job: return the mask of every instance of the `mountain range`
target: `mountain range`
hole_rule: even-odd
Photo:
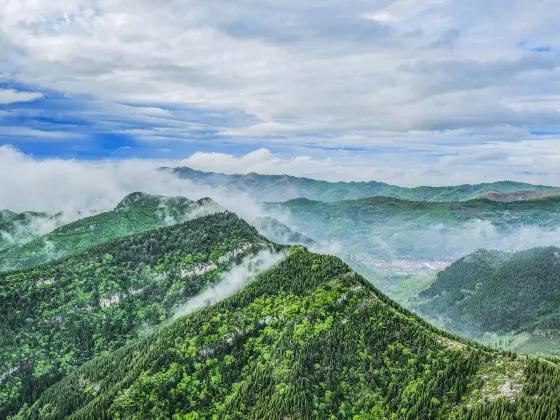
[[[517,333],[556,328],[555,294],[545,292],[555,287],[558,248],[541,248],[521,253],[482,251],[461,259],[439,275],[418,298],[414,310],[452,332],[444,332],[395,302],[338,258],[310,252],[304,247],[275,244],[299,243],[314,247],[317,237],[331,239],[330,223],[337,222],[338,235],[353,249],[360,249],[360,232],[368,226],[421,227],[435,222],[462,223],[477,215],[505,230],[530,223],[542,228],[552,225],[558,199],[551,197],[529,202],[502,203],[485,199],[456,203],[424,203],[384,198],[323,203],[302,199],[264,205],[266,209],[289,211],[304,235],[269,216],[247,222],[208,199],[195,201],[134,193],[124,198],[115,209],[62,226],[42,238],[4,251],[17,263],[30,266],[0,272],[0,418],[23,419],[267,418],[274,419],[370,418],[537,419],[556,419],[560,414],[560,365],[558,359],[526,356],[509,351],[499,351],[460,337],[466,324],[503,335],[513,329]],[[54,243],[59,252],[27,253],[38,240]],[[358,233],[354,245],[344,229]]]
[[[284,201],[299,198],[329,202],[333,201],[350,200],[379,196],[391,197],[414,201],[447,202],[468,200],[477,198],[489,193],[516,193],[522,191],[547,191],[551,194],[560,195],[560,189],[556,187],[537,185],[508,181],[481,184],[438,187],[425,186],[410,188],[396,186],[374,181],[364,182],[331,182],[285,175],[264,175],[255,173],[230,175],[219,173],[198,171],[187,167],[161,168],[160,169],[199,184],[216,188],[220,187],[235,193],[245,193],[260,201]]]
[[[274,419],[297,418],[475,418],[502,419],[506,417],[547,419],[559,414],[560,398],[553,388],[560,380],[560,367],[555,362],[531,358],[519,358],[515,354],[494,352],[439,331],[391,301],[337,258],[310,253],[300,247],[294,247],[283,261],[261,274],[240,292],[214,305],[179,319],[110,353],[106,352],[70,372],[41,394],[32,405],[25,406],[13,419],[51,418],[97,419],[110,418],[261,418]]]

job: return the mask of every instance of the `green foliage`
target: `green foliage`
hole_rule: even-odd
[[[111,353],[104,353],[68,375],[40,395],[35,403],[21,410],[16,419],[200,419],[205,418],[228,419],[434,419],[438,418],[533,419],[556,419],[560,413],[560,396],[555,391],[560,383],[560,367],[552,362],[534,359],[518,360],[514,356],[495,353],[440,332],[386,297],[337,258],[309,253],[296,245],[284,261],[261,275],[241,292],[217,304],[185,317],[145,338],[139,339]],[[515,381],[513,396],[501,395],[503,384]],[[509,363],[516,368],[504,368]]]
[[[40,264],[84,251],[93,246],[126,236],[148,231],[160,227],[167,226],[186,221],[196,217],[222,210],[220,206],[208,198],[195,202],[182,197],[168,197],[156,196],[140,193],[132,193],[123,199],[114,210],[91,216],[63,226],[46,235],[31,242],[11,249],[4,253],[0,254],[0,269],[9,269],[22,268]]]
[[[432,318],[443,318],[448,329],[461,333],[480,337],[486,332],[505,334],[511,331],[519,332],[541,330],[560,330],[560,289],[557,284],[560,277],[560,248],[549,247],[532,249],[514,253],[481,250],[461,259],[438,274],[437,279],[428,289],[420,293],[420,296],[429,300],[416,308],[423,314]]]
[[[109,242],[72,257],[23,270],[0,273],[0,406],[0,418],[5,418],[7,413],[14,412],[26,403],[32,403],[45,389],[88,360],[105,351],[115,350],[173,315],[178,305],[218,280],[220,275],[246,256],[265,248],[276,248],[244,221],[231,213],[218,213],[181,224]]]

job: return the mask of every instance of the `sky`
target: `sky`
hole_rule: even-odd
[[[63,166],[71,162],[81,165],[129,165],[126,160],[153,167],[161,164],[190,166],[197,169],[231,173],[255,172],[304,176],[332,180],[376,180],[405,186],[473,183],[506,179],[560,186],[560,33],[557,29],[560,13],[557,0],[357,0],[350,2],[339,0],[294,1],[242,0],[231,2],[208,0],[0,0],[0,161],[16,173],[21,168]]]

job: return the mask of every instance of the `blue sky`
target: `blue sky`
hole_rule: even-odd
[[[279,173],[348,180],[374,179],[403,185],[478,182],[505,178],[560,185],[560,67],[558,22],[560,10],[554,0],[497,0],[492,2],[448,0],[357,0],[350,3],[336,0],[275,2],[251,0],[226,3],[217,0],[151,2],[147,0],[55,0],[44,2],[7,0],[0,23],[0,145],[10,146],[35,159],[74,159],[88,161],[143,159],[188,164],[204,170]]]

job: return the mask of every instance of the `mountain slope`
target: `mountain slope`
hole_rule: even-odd
[[[180,223],[201,216],[223,210],[218,204],[209,199],[202,199],[195,202],[182,197],[172,197],[156,196],[140,193],[132,193],[123,199],[114,210],[85,218],[63,226],[46,235],[31,242],[9,250],[0,255],[0,268],[5,270],[26,267],[43,263],[58,258],[84,251],[92,246],[125,236],[143,232],[160,227]]]
[[[481,197],[486,198],[490,200],[503,202],[507,202],[527,200],[533,200],[541,198],[560,196],[560,190],[555,189],[553,190],[531,190],[527,191],[505,192],[489,192],[481,195]]]
[[[348,253],[370,253],[390,257],[406,256],[426,258],[460,257],[481,247],[512,248],[525,238],[504,239],[504,235],[515,233],[517,229],[537,228],[548,232],[560,225],[560,197],[552,197],[535,200],[504,203],[483,199],[444,203],[409,201],[383,197],[374,197],[369,199],[327,202],[298,199],[280,203],[265,203],[264,207],[272,216],[288,215],[291,228],[317,241],[338,241],[344,245]],[[527,232],[526,236],[537,237],[539,232]],[[551,236],[548,240],[554,240],[557,236]]]
[[[284,175],[263,175],[254,173],[230,175],[198,171],[187,167],[162,168],[162,170],[169,171],[182,178],[204,185],[215,187],[223,187],[233,191],[247,193],[261,201],[283,201],[298,198],[305,198],[313,200],[326,201],[352,200],[376,196],[384,196],[417,201],[458,201],[476,198],[488,192],[509,193],[517,191],[544,190],[555,189],[552,187],[507,181],[492,183],[443,187],[433,187],[425,186],[413,188],[405,188],[374,181],[366,182],[330,182]]]
[[[419,296],[430,300],[417,307],[418,311],[426,316],[442,319],[448,329],[481,337],[486,332],[502,334],[512,331],[521,332],[533,332],[538,329],[556,331],[560,334],[560,248],[547,247],[513,253],[493,252],[482,250],[461,259],[439,274],[436,281]]]
[[[518,359],[459,342],[435,329],[384,296],[337,258],[309,253],[295,246],[289,257],[260,276],[242,291],[230,298],[179,320],[149,337],[95,359],[45,391],[33,406],[20,412],[17,419],[119,419],[173,418],[276,419],[380,418],[556,419],[560,413],[560,397],[556,391],[560,378],[560,367],[554,363],[535,359]]]
[[[280,249],[266,240],[251,226],[231,213],[218,213],[181,224],[113,241],[68,258],[24,270],[0,273],[0,395],[0,418],[37,398],[46,387],[58,380],[81,364],[104,351],[116,349],[176,313],[180,304],[209,285],[217,282],[222,274],[244,258],[266,249]]]
[[[0,210],[0,253],[8,249],[28,242],[49,231],[61,225],[62,221],[61,215],[50,215],[46,213],[26,212],[20,214],[7,210]]]

